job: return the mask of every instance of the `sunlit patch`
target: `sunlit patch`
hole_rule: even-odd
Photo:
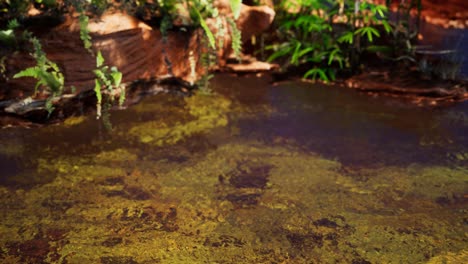
[[[68,118],[63,122],[64,126],[73,126],[78,125],[84,122],[87,118],[86,116],[73,116]]]
[[[230,106],[230,101],[219,96],[212,95],[208,96],[204,95],[199,95],[186,98],[185,97],[186,105],[185,109],[192,119],[185,122],[177,122],[168,124],[163,121],[151,121],[141,124],[135,126],[130,129],[129,135],[136,137],[143,143],[152,144],[158,146],[174,144],[192,135],[199,133],[207,132],[213,128],[226,126],[228,123],[227,112]]]

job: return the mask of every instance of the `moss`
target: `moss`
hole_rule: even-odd
[[[63,123],[63,124],[66,128],[67,127],[75,126],[80,124],[87,120],[87,117],[85,116],[74,116],[67,118]]]
[[[230,101],[220,96],[213,95],[209,96],[205,95],[197,95],[191,97],[185,98],[186,109],[193,119],[182,123],[178,122],[174,123],[167,123],[159,121],[151,121],[132,127],[129,132],[130,135],[138,138],[140,142],[158,146],[174,144],[192,135],[209,131],[216,127],[226,126],[228,122],[227,111],[230,106]]]
[[[449,199],[453,199],[459,196],[460,200],[466,191],[466,186],[468,182],[466,175],[468,175],[468,170],[465,168],[451,168],[438,166],[426,167],[414,166],[409,169],[409,175],[411,182],[411,192],[416,195],[427,197],[431,199],[436,199],[441,197],[445,197]]]
[[[126,149],[120,148],[114,150],[110,151],[106,151],[99,153],[95,156],[94,161],[97,163],[120,162],[131,162],[136,160],[137,159],[137,155],[133,153]]]
[[[24,262],[24,258],[13,253],[21,246],[37,240],[48,247],[45,261],[75,263],[125,262],[146,263],[271,263],[275,262],[306,263],[316,260],[326,263],[418,263],[441,260],[459,260],[464,258],[463,212],[456,213],[454,208],[463,208],[455,203],[449,208],[442,207],[433,198],[449,190],[458,190],[464,181],[463,170],[443,167],[426,167],[415,165],[409,167],[359,168],[345,168],[341,163],[293,148],[257,142],[237,140],[224,143],[204,155],[193,155],[189,161],[183,163],[138,159],[134,149],[121,148],[91,153],[84,157],[66,157],[40,160],[38,168],[41,174],[56,173],[57,177],[49,183],[36,186],[29,190],[0,189],[1,206],[8,209],[1,212],[0,241],[3,257],[18,263]],[[200,115],[207,116],[206,110],[198,110]]]
[[[450,264],[467,263],[468,261],[468,250],[463,250],[461,251],[456,253],[452,252],[448,252],[432,258],[426,263],[428,264],[436,264],[443,263]]]
[[[12,134],[16,132],[12,131],[4,130],[1,135],[2,138],[8,138],[8,140],[2,140],[2,142],[0,145],[0,156],[13,157],[18,156],[22,156],[27,150],[27,148],[23,138],[20,136]]]

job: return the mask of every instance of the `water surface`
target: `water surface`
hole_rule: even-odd
[[[223,75],[216,76],[212,83],[213,94],[184,98],[169,94],[159,94],[123,111],[112,111],[113,130],[109,131],[92,116],[71,118],[63,124],[35,129],[12,128],[0,130],[0,209],[0,258],[9,263],[443,263],[463,263],[468,257],[467,245],[468,103],[441,108],[418,108],[384,98],[373,98],[344,89],[294,81],[272,84],[268,77]]]

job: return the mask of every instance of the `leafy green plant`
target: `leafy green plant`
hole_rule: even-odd
[[[185,3],[185,7],[188,9],[192,26],[202,28],[204,33],[204,37],[201,41],[201,45],[206,51],[201,51],[199,61],[202,67],[209,69],[216,60],[217,49],[221,49],[224,48],[224,38],[227,32],[230,32],[231,40],[231,46],[237,58],[240,59],[240,56],[242,48],[241,33],[237,27],[235,21],[240,16],[241,0],[231,0],[230,3],[231,10],[234,18],[226,17],[221,16],[218,9],[214,6],[213,1],[196,0],[194,1],[181,1]],[[209,81],[213,76],[210,74],[206,74],[200,77],[197,85],[203,93],[209,93],[210,91],[209,86],[208,88]],[[205,21],[208,18],[215,19],[216,33],[215,35]],[[190,65],[193,73],[195,68],[193,54],[190,57]],[[228,23],[230,31],[224,26]],[[224,19],[227,23],[222,23]]]
[[[385,16],[387,10],[385,6],[372,4],[365,1],[349,0],[332,1],[328,0],[309,0],[293,1],[282,1],[278,9],[277,21],[279,25],[277,34],[281,42],[265,48],[273,51],[268,60],[270,61],[282,59],[286,67],[290,65],[296,66],[303,65],[309,65],[310,69],[304,73],[304,78],[320,79],[326,82],[335,79],[337,70],[347,68],[355,71],[359,67],[361,55],[365,51],[371,51],[375,48],[372,44],[376,38],[380,37],[382,29],[389,33],[392,29]]]
[[[397,10],[395,15],[395,19],[391,22],[393,29],[391,47],[392,45],[391,56],[397,59],[397,61],[416,62],[415,49],[413,45],[417,37],[419,30],[419,24],[422,7],[421,0],[412,0],[408,1],[400,1],[397,6]],[[416,16],[415,18],[410,14],[414,11],[416,11]],[[386,1],[389,8],[390,8],[391,1]],[[412,23],[414,19],[415,23]]]
[[[117,67],[111,67],[104,65],[104,59],[100,51],[96,54],[96,69],[92,72],[94,72],[96,77],[95,81],[95,85],[94,89],[97,100],[97,120],[101,117],[102,112],[102,107],[103,101],[107,100],[106,103],[110,103],[109,108],[116,97],[119,97],[119,105],[123,104],[125,100],[125,87],[121,84],[122,78],[122,73],[118,71]],[[104,109],[106,113],[109,109]]]
[[[64,87],[64,76],[60,70],[57,64],[49,60],[43,50],[40,41],[35,37],[29,34],[29,41],[33,44],[34,51],[31,55],[36,59],[36,66],[28,68],[19,72],[13,76],[13,78],[28,77],[32,77],[38,80],[35,87],[35,92],[37,92],[37,89],[42,86],[49,94],[49,95],[46,101],[46,108],[50,115],[54,108],[52,104],[52,100],[53,98],[62,94]]]
[[[84,11],[81,11],[79,16],[80,34],[80,39],[82,40],[84,48],[87,49],[89,53],[93,54],[93,52],[91,48],[92,46],[91,37],[88,28],[89,17],[85,15]]]
[[[3,18],[8,20],[10,19],[22,17],[25,15],[30,4],[30,0],[5,0],[0,2],[0,18]]]
[[[231,46],[237,59],[240,60],[240,56],[242,52],[242,46],[241,33],[239,29],[237,27],[234,20],[230,18],[227,18],[227,21],[230,26],[231,30]]]
[[[106,127],[111,129],[111,124],[109,118],[109,110],[112,106],[117,96],[119,99],[119,106],[123,105],[125,98],[125,87],[121,84],[123,75],[115,66],[111,67],[104,65],[105,60],[100,50],[96,55],[96,69],[93,71],[96,77],[94,90],[97,102],[96,105],[96,117],[98,120],[102,116]],[[92,39],[89,32],[88,27],[89,18],[84,13],[81,6],[79,8],[81,12],[79,17],[80,27],[80,37],[84,46],[93,57],[95,52],[92,49]]]
[[[19,23],[18,23],[17,19],[13,19],[9,21],[8,22],[6,29],[2,30],[0,30],[0,44],[2,44],[10,47],[15,45],[16,41],[15,33],[14,30],[19,27]]]

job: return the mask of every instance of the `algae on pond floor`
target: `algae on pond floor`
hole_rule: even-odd
[[[27,190],[0,188],[0,207],[9,209],[1,211],[0,238],[0,257],[18,263],[62,262],[71,263],[335,263],[420,263],[439,258],[463,258],[466,239],[463,235],[465,214],[457,200],[439,204],[437,197],[444,194],[444,186],[456,186],[465,183],[463,170],[441,167],[436,170],[415,166],[404,168],[394,167],[362,170],[343,167],[339,162],[325,159],[317,155],[300,151],[293,147],[269,145],[251,141],[232,141],[209,151],[206,155],[196,155],[184,163],[161,160],[152,162],[138,159],[135,150],[118,148],[114,150],[100,151],[85,157],[62,157],[51,163],[40,162],[41,173],[58,173],[53,181]],[[459,187],[458,195],[464,191]]]
[[[140,142],[160,146],[174,144],[184,139],[189,136],[199,133],[206,132],[216,127],[226,126],[228,122],[227,115],[230,105],[230,101],[220,96],[198,94],[194,96],[185,98],[186,106],[186,112],[179,112],[180,115],[187,116],[188,110],[189,118],[187,121],[179,121],[183,118],[167,118],[163,120],[149,121],[132,127],[129,131],[130,135],[138,138]],[[170,115],[174,117],[174,113]]]
[[[467,170],[463,163],[423,162],[415,156],[444,146],[439,144],[419,149],[420,135],[404,125],[414,123],[411,117],[395,128],[390,121],[399,116],[372,107],[371,111],[347,111],[348,101],[337,100],[328,93],[322,98],[316,88],[312,95],[304,90],[290,98],[290,90],[276,87],[278,94],[266,94],[268,87],[256,92],[260,99],[243,95],[245,100],[237,100],[242,90],[226,91],[228,99],[218,94],[184,98],[160,94],[126,110],[112,113],[113,130],[108,133],[101,130],[92,117],[80,122],[72,119],[66,124],[38,129],[30,139],[27,132],[0,146],[0,155],[15,160],[27,155],[22,161],[31,165],[9,175],[19,184],[0,186],[0,259],[10,263],[389,263],[436,263],[443,261],[455,263],[466,258],[466,202]],[[363,155],[365,159],[386,152],[367,163],[353,163],[343,157]],[[461,146],[455,150],[465,153],[464,137],[458,137],[463,131],[452,134],[453,143]],[[395,155],[401,155],[405,162],[385,163],[381,158],[393,159]],[[393,135],[396,143],[393,150],[379,144],[380,138],[394,145]],[[393,129],[382,137],[373,137],[384,130]],[[434,130],[436,139],[447,132]],[[252,89],[233,82],[236,89]],[[1,131],[1,135],[12,136],[15,132]],[[23,179],[35,181],[30,185],[24,185]],[[428,128],[424,122],[415,127]],[[363,117],[369,112],[373,118]]]

